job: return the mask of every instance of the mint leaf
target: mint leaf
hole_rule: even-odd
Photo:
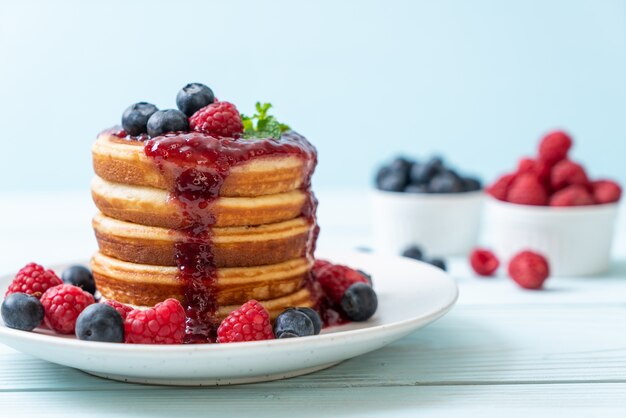
[[[242,114],[241,117],[244,127],[244,132],[243,137],[248,139],[253,138],[264,138],[271,137],[279,139],[282,133],[290,129],[288,125],[278,122],[274,116],[267,114],[272,107],[271,103],[266,103],[256,102],[255,107],[256,113],[250,117]]]

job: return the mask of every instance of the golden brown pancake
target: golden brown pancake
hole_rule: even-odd
[[[144,153],[144,143],[140,141],[135,141],[120,139],[113,135],[111,131],[104,131],[98,138],[92,148],[93,165],[96,175],[111,182],[169,190],[173,188],[175,179],[168,174],[163,174],[154,163]],[[247,161],[232,167],[219,192],[220,196],[233,197],[250,197],[283,193],[301,188],[305,174],[307,161],[295,155],[272,155]]]
[[[251,299],[256,299],[266,307],[273,319],[286,308],[296,306],[310,307],[315,303],[306,285],[313,262],[311,251],[315,238],[315,201],[310,188],[310,177],[317,161],[315,148],[303,137],[294,132],[286,133],[279,139],[266,138],[246,139],[218,138],[195,132],[170,133],[144,141],[117,137],[112,129],[101,133],[92,149],[95,177],[92,183],[92,197],[101,213],[94,216],[93,225],[100,251],[93,257],[91,264],[98,288],[104,298],[139,307],[150,307],[168,298],[176,298],[185,305],[189,320],[214,327],[232,311]]]
[[[167,191],[160,189],[109,182],[96,176],[92,182],[92,196],[96,205],[101,212],[110,217],[122,220],[145,225],[176,229],[180,229],[191,226],[189,218],[184,216],[180,207],[175,200],[170,199]],[[207,209],[207,214],[211,214],[214,218],[213,226],[218,227],[260,225],[279,222],[299,217],[307,199],[307,193],[300,190],[294,190],[289,192],[271,195],[264,195],[256,197],[222,197],[215,200]]]
[[[286,308],[293,306],[312,306],[310,292],[305,288],[305,280],[312,263],[305,258],[297,258],[285,262],[263,266],[217,269],[214,283],[215,295],[219,308],[217,316],[222,318],[248,300],[255,299],[261,302],[276,315]],[[178,276],[177,267],[147,265],[125,262],[97,252],[92,259],[91,266],[99,290],[106,299],[113,299],[123,303],[140,306],[152,306],[168,298],[175,298],[184,303],[184,291]]]
[[[305,218],[300,217],[292,220],[258,226],[215,228],[211,229],[211,241],[215,267],[246,267],[260,265],[274,264],[301,257],[305,252],[308,235],[312,227]],[[177,266],[175,243],[186,241],[186,236],[180,231],[125,222],[99,214],[92,220],[101,253],[120,260],[140,264],[147,264],[169,266]]]

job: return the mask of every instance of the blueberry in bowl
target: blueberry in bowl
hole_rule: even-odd
[[[398,156],[378,169],[375,175],[371,201],[373,218],[374,247],[379,252],[395,255],[400,254],[410,246],[418,243],[431,252],[443,257],[466,254],[475,246],[479,229],[484,192],[481,180],[470,172],[451,165],[441,155],[418,160],[403,156]],[[436,259],[433,264],[445,269],[445,264]]]
[[[479,178],[469,175],[461,174],[447,164],[441,156],[435,156],[425,160],[419,161],[402,156],[400,156],[379,168],[375,177],[375,185],[377,189],[384,191],[415,193],[457,193],[478,191],[482,189],[482,183]]]

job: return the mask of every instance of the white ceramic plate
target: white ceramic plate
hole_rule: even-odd
[[[79,369],[98,376],[123,381],[154,384],[187,385],[223,385],[267,381],[291,377],[313,372],[332,366],[342,361],[383,347],[434,321],[449,311],[457,299],[458,292],[455,282],[445,272],[426,264],[404,258],[361,253],[325,256],[335,262],[361,269],[372,274],[379,301],[378,311],[369,321],[344,325],[323,330],[322,335],[300,338],[243,343],[169,346],[118,344],[81,341],[71,337],[58,336],[46,331],[26,332],[10,329],[0,322],[0,342],[20,351],[51,362]],[[13,276],[0,277],[0,295],[4,293]]]

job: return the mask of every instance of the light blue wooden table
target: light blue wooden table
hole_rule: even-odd
[[[265,416],[279,417],[322,416],[448,417],[453,416],[541,417],[626,416],[626,232],[622,222],[619,227],[616,259],[610,273],[602,277],[579,279],[550,279],[543,292],[521,291],[504,276],[493,279],[479,279],[471,275],[464,259],[451,260],[451,272],[460,286],[459,304],[449,315],[426,328],[381,350],[343,363],[333,368],[303,377],[262,384],[214,388],[171,388],[126,384],[99,379],[74,370],[40,361],[0,345],[0,417],[37,416],[81,417],[120,416],[173,417],[204,416],[228,417]],[[0,262],[0,273],[13,271],[31,259],[50,264],[86,258],[95,247],[89,228],[89,218],[92,212],[87,196],[68,194],[47,197],[49,211],[43,218],[34,216],[42,212],[28,204],[37,199],[30,196],[11,196],[0,208],[0,250],[4,256]],[[320,220],[324,228],[320,244],[326,248],[352,248],[368,240],[367,214],[355,215],[354,208],[364,205],[363,196],[346,193],[320,193]]]

